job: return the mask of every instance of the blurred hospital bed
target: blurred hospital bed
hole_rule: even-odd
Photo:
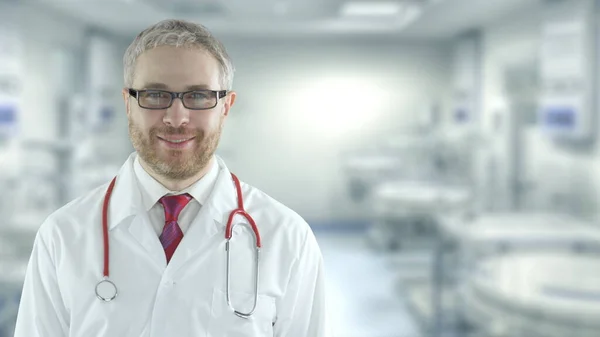
[[[466,162],[464,152],[469,149],[463,145],[465,139],[437,131],[426,132],[415,129],[404,131],[400,134],[381,141],[379,145],[371,151],[364,150],[346,154],[343,158],[343,167],[351,197],[356,202],[365,204],[370,222],[368,239],[373,248],[379,250],[394,250],[411,246],[420,246],[434,240],[437,226],[434,222],[438,213],[461,212],[469,206],[470,191],[464,179]]]
[[[519,212],[491,213],[478,208],[471,180],[453,178],[468,177],[469,158],[462,158],[463,153],[472,152],[477,145],[465,146],[464,142],[478,143],[468,137],[440,148],[438,140],[432,143],[402,142],[404,151],[355,154],[353,160],[346,161],[346,173],[357,186],[361,186],[361,201],[368,203],[372,221],[368,237],[373,248],[386,251],[402,248],[390,256],[390,266],[398,275],[398,289],[421,324],[424,335],[439,336],[452,332],[459,336],[520,337],[599,336],[600,326],[594,320],[600,311],[600,225],[555,211],[543,212],[525,211]],[[423,263],[415,263],[421,268],[406,268],[413,247],[430,248]]]
[[[435,255],[429,282],[409,283],[404,284],[406,294],[415,313],[422,321],[424,329],[437,336],[449,328],[471,331],[476,336],[520,337],[525,336],[586,336],[597,327],[585,318],[598,312],[600,293],[600,271],[598,262],[600,257],[600,226],[564,214],[523,212],[483,214],[475,217],[467,216],[451,216],[440,219],[440,240]],[[554,324],[553,334],[540,330],[545,325]]]
[[[341,156],[341,168],[346,180],[351,199],[357,203],[368,201],[377,186],[388,181],[401,179],[405,180],[424,179],[430,178],[432,169],[431,156],[435,144],[432,137],[428,137],[428,134],[419,134],[414,130],[402,131],[400,135],[393,138],[382,139],[373,146],[345,152]]]
[[[504,337],[528,337],[532,336],[561,337],[569,336],[578,337],[587,337],[598,336],[600,329],[600,262],[598,253],[594,254],[574,251],[543,251],[529,252],[509,253],[488,258],[478,263],[477,268],[472,271],[464,292],[465,312],[470,322],[477,327],[480,335]]]
[[[439,214],[462,214],[467,211],[470,203],[470,192],[462,186],[455,186],[429,181],[404,181],[398,180],[379,185],[375,190],[372,197],[373,222],[370,228],[369,237],[374,247],[384,247],[390,249],[427,247],[428,242],[432,242],[437,232],[437,222]]]

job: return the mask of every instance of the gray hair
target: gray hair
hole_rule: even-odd
[[[221,84],[226,90],[231,90],[233,83],[234,67],[230,58],[224,46],[205,26],[181,20],[164,20],[153,25],[147,28],[138,35],[126,50],[123,60],[124,70],[124,81],[126,86],[129,87],[133,84],[135,65],[137,59],[143,52],[160,46],[191,47],[197,47],[205,50],[211,54],[217,60],[221,67]]]

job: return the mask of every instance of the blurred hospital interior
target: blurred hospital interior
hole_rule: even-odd
[[[265,192],[301,215],[313,229],[325,259],[330,315],[335,337],[600,337],[600,151],[598,145],[600,122],[600,0],[123,0],[0,0],[0,337],[12,337],[26,266],[37,229],[53,211],[113,178],[132,150],[123,100],[123,54],[138,32],[167,17],[203,23],[224,43],[236,68],[233,87],[239,96],[227,119],[217,153],[241,179]]]

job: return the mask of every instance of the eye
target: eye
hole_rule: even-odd
[[[162,98],[167,96],[166,93],[162,92],[147,92],[146,95],[147,97],[152,98]]]
[[[200,100],[209,98],[209,95],[207,93],[203,92],[194,92],[190,94],[191,99]]]

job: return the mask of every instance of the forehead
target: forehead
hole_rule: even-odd
[[[220,66],[215,57],[205,50],[198,48],[177,47],[169,46],[161,46],[149,50],[143,53],[138,57],[135,66],[134,86],[140,87],[150,83],[162,83],[168,88],[172,90],[180,90],[185,87],[201,85],[209,87],[213,89],[219,89],[220,70]]]

